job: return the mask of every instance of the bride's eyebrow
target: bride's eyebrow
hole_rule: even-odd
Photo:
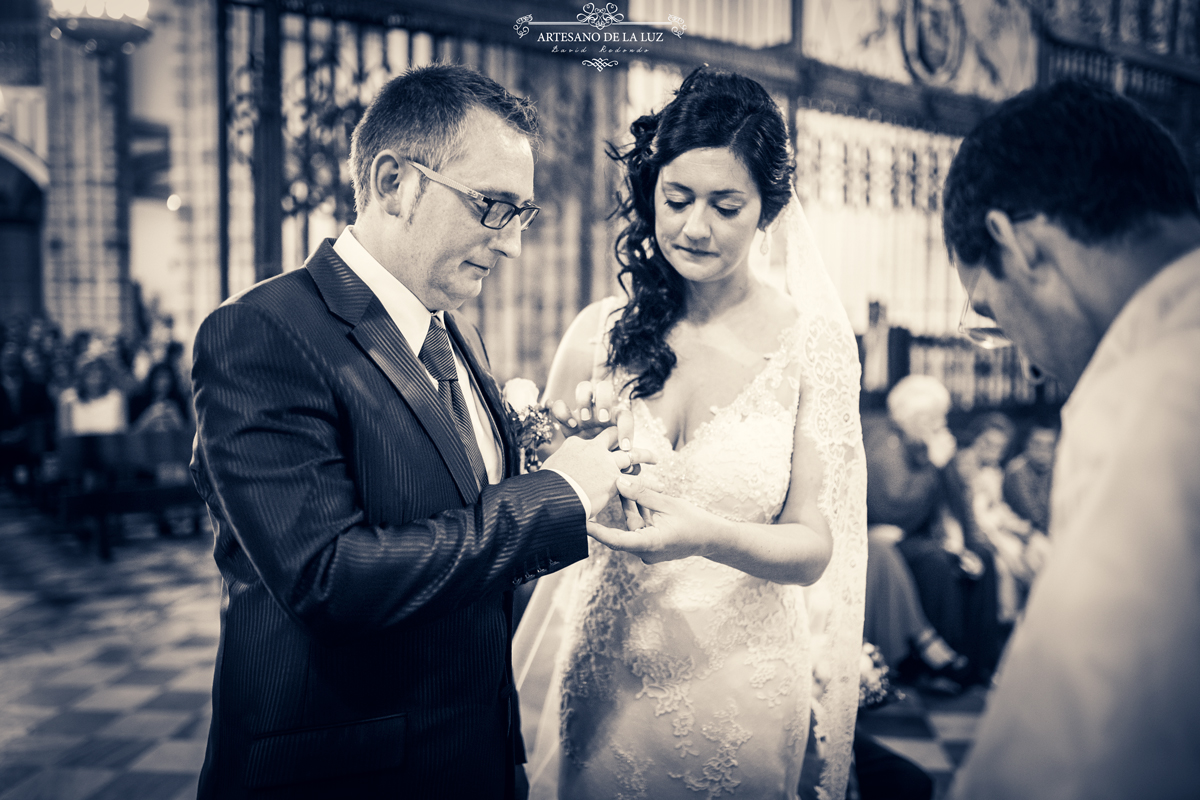
[[[725,197],[740,197],[744,196],[744,192],[740,190],[731,188],[718,190],[708,193],[712,196]],[[696,194],[695,190],[684,184],[672,181],[664,181],[663,185],[664,189],[669,188],[686,192],[690,194]]]

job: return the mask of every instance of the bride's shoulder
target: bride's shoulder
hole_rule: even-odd
[[[763,286],[755,300],[751,311],[754,327],[770,343],[777,343],[778,339],[796,328],[800,321],[800,312],[791,296],[771,286]]]
[[[623,308],[626,301],[620,298],[609,296],[588,305],[579,312],[564,334],[564,341],[569,341],[577,345],[594,344],[599,336],[607,330]]]

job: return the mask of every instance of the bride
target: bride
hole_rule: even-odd
[[[614,385],[634,422],[634,445],[656,451],[659,464],[623,487],[625,514],[615,504],[597,515],[590,558],[539,583],[513,643],[525,714],[536,718],[537,681],[547,690],[528,768],[532,797],[598,798],[796,797],[806,751],[819,774],[805,780],[830,799],[844,796],[858,695],[865,559],[865,471],[858,414],[858,361],[853,336],[791,187],[792,164],[784,119],[762,86],[742,76],[701,67],[690,75],[665,109],[635,121],[631,149],[609,152],[627,171],[619,212],[628,223],[617,244],[628,299],[609,298],[585,308],[567,332],[551,367],[546,399],[574,402],[578,384],[596,387],[598,417],[608,416],[601,394]],[[787,290],[776,288],[750,269],[752,242],[780,216],[787,239]],[[585,431],[596,424],[582,411],[567,427]]]

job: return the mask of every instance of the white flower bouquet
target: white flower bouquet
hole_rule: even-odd
[[[553,420],[549,411],[539,400],[540,392],[536,384],[529,379],[517,377],[506,382],[501,393],[511,430],[517,441],[521,473],[536,472],[540,468],[539,448],[551,442],[554,434]]]

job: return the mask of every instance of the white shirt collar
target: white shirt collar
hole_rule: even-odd
[[[333,245],[335,252],[366,285],[380,301],[401,332],[414,353],[419,355],[429,328],[431,314],[439,317],[444,322],[443,311],[432,312],[419,300],[413,292],[382,266],[362,245],[353,234],[353,226],[347,226]]]

